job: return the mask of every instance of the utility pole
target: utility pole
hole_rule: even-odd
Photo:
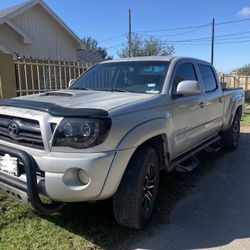
[[[131,44],[132,40],[131,23],[131,10],[129,7],[129,20],[128,35],[128,52],[130,58],[132,55],[131,56],[132,52],[132,48]]]
[[[211,63],[213,66],[214,60],[214,31],[215,21],[213,17],[212,24],[212,33],[211,48]]]

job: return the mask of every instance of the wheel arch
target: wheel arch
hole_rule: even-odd
[[[166,132],[162,130],[158,130],[159,133],[154,135],[150,137],[149,136],[143,137],[147,140],[139,140],[140,143],[138,143],[137,138],[134,133],[129,133],[128,138],[125,137],[119,145],[116,156],[114,158],[113,162],[111,166],[105,182],[101,193],[98,199],[105,199],[110,197],[115,194],[120,184],[129,163],[133,158],[137,151],[142,147],[148,145],[155,149],[159,159],[160,166],[160,170],[164,170],[168,171],[170,170],[169,161],[169,153],[168,138]],[[130,146],[134,146],[126,150],[123,146],[125,141],[131,143]],[[136,130],[140,129],[140,133],[145,127],[145,123],[143,127],[137,127]],[[161,122],[161,127],[162,125],[163,119],[159,119]],[[135,132],[135,130],[132,131]]]
[[[159,134],[145,141],[137,147],[130,160],[133,158],[133,157],[137,152],[141,148],[145,146],[149,146],[155,149],[156,153],[157,153],[159,162],[160,170],[170,170],[169,167],[169,154],[168,139],[166,134]]]
[[[239,115],[240,118],[242,118],[243,112],[243,104],[241,103],[234,103],[232,109],[231,107],[231,112],[230,116],[228,116],[227,120],[226,118],[225,125],[223,127],[223,131],[227,130],[231,125],[234,119],[235,115]]]
[[[242,118],[243,110],[243,105],[241,104],[239,105],[235,105],[235,109],[234,107],[230,120],[228,127],[230,127],[233,122],[235,116],[237,115],[241,118],[240,119]]]
[[[170,118],[168,117],[164,117],[162,118],[158,118],[147,121],[138,125],[127,132],[117,146],[116,150],[122,150],[130,148],[136,148],[138,147],[147,141],[157,136],[161,135],[165,135],[168,140],[167,135],[168,134],[170,134]]]

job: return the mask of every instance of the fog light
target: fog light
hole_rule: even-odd
[[[73,190],[80,190],[84,188],[89,184],[91,179],[87,172],[79,168],[69,168],[64,174],[62,178],[64,184],[69,188]]]
[[[88,175],[85,171],[80,169],[78,173],[79,178],[80,182],[84,185],[88,184],[90,179]]]

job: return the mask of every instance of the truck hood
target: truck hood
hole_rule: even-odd
[[[150,94],[143,94],[123,92],[98,91],[88,90],[64,90],[62,91],[58,91],[39,94],[20,97],[14,99],[42,102],[53,103],[59,105],[63,107],[72,108],[88,108],[103,109],[107,111],[117,108],[121,106],[138,102],[150,99],[156,95]]]

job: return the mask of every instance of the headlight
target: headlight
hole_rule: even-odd
[[[52,145],[53,147],[66,146],[78,149],[82,149],[92,147],[102,143],[106,138],[109,130],[111,126],[111,122],[110,118],[100,119],[92,119],[70,118],[64,118],[57,127],[54,136]]]

